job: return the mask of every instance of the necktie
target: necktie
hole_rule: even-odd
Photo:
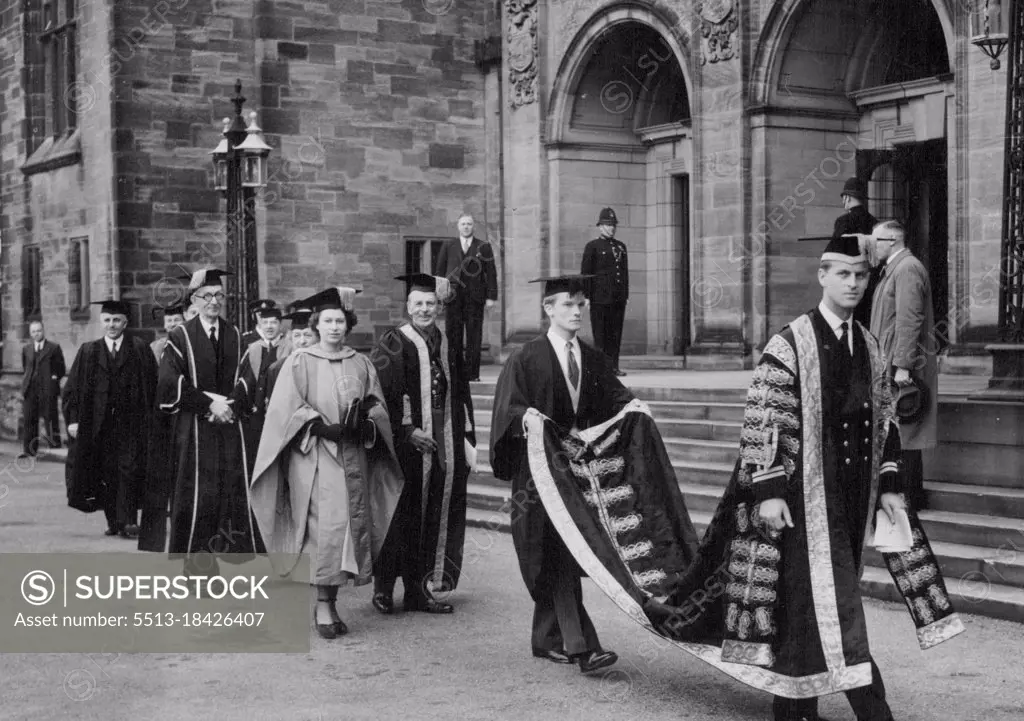
[[[215,351],[219,350],[217,334],[217,326],[212,326],[210,330],[210,339]]]
[[[568,363],[569,379],[573,389],[577,389],[579,384],[579,369],[573,350],[572,342],[567,342],[566,347],[568,358]]]
[[[849,348],[848,323],[845,321],[840,324],[841,333],[839,341],[841,347],[841,351],[844,355],[849,356],[851,355]]]

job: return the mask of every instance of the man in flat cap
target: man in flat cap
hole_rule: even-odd
[[[440,251],[435,266],[435,275],[448,278],[452,286],[452,298],[445,308],[445,330],[449,345],[456,358],[464,361],[464,371],[469,381],[479,381],[484,313],[497,302],[497,276],[494,252],[490,243],[474,237],[474,220],[472,215],[464,214],[458,220],[459,237],[445,242]]]
[[[230,561],[243,561],[258,548],[248,500],[248,463],[239,407],[245,402],[236,388],[243,350],[239,330],[219,317],[225,300],[222,278],[229,273],[214,267],[195,271],[189,286],[189,296],[201,313],[170,332],[160,365],[157,392],[158,410],[173,417],[170,487],[153,493],[151,510],[156,514],[166,510],[168,495],[171,499],[169,551],[172,558],[184,558],[185,574],[205,575],[217,568],[216,557],[237,553]],[[140,549],[163,551],[159,537],[150,538],[140,537]],[[155,532],[163,524],[153,524]]]
[[[559,276],[530,282],[543,282],[542,307],[550,322],[549,332],[530,341],[514,352],[503,367],[496,388],[491,433],[491,465],[497,478],[513,483],[512,534],[523,579],[535,603],[532,637],[533,656],[553,662],[577,665],[585,674],[616,663],[617,654],[603,650],[582,601],[581,569],[552,526],[536,488],[527,456],[527,434],[541,433],[544,417],[575,434],[612,418],[635,397],[618,379],[610,358],[578,339],[590,276]]]
[[[594,344],[610,358],[616,375],[622,376],[626,375],[619,367],[619,357],[625,312],[629,295],[629,274],[627,250],[625,244],[615,238],[618,223],[615,211],[609,207],[601,209],[597,223],[600,236],[585,245],[580,274],[593,276],[590,298],[591,319]]]
[[[880,513],[890,522],[904,510],[905,479],[899,466],[900,442],[889,385],[876,380],[886,376],[878,341],[852,315],[868,284],[868,261],[855,237],[830,242],[821,258],[817,276],[823,292],[819,305],[793,321],[769,340],[754,371],[745,410],[737,467],[703,539],[693,568],[662,603],[647,601],[647,617],[677,640],[721,646],[720,661],[763,667],[737,678],[774,695],[774,721],[818,721],[817,696],[844,691],[858,721],[893,721],[881,676],[870,652],[860,585],[864,548],[870,541],[872,522]],[[880,549],[917,627],[923,649],[963,632],[922,527],[910,512],[911,529],[906,549]],[[709,588],[722,568],[746,569],[710,602],[694,603],[695,590]]]
[[[372,605],[383,614],[393,613],[393,588],[399,575],[404,580],[404,610],[432,613],[452,613],[453,605],[435,598],[434,594],[453,592],[459,580],[465,534],[467,478],[470,470],[466,460],[466,442],[475,447],[472,407],[468,380],[458,374],[461,364],[452,357],[445,337],[435,325],[439,305],[450,291],[447,279],[426,274],[399,276],[397,280],[408,282],[407,309],[411,321],[385,333],[370,354],[381,383],[391,421],[396,450],[406,482],[386,540],[374,567],[375,585]]]
[[[844,234],[870,234],[877,222],[866,207],[867,199],[867,183],[858,177],[851,177],[846,180],[841,195],[841,201],[846,212],[835,221],[832,242],[837,243]],[[853,319],[866,327],[870,326],[871,310],[874,290],[880,278],[880,271],[876,269],[869,269],[868,283],[863,299],[854,311]]]
[[[102,509],[107,521],[106,535],[137,536],[140,484],[145,480],[148,433],[154,404],[157,369],[153,353],[144,341],[124,334],[130,314],[130,305],[118,299],[93,303],[101,306],[100,319],[104,333],[103,338],[83,344],[76,355],[63,392],[63,410],[71,443],[66,467],[68,502],[71,507],[86,512]]]
[[[38,434],[40,416],[47,430],[45,440],[49,447],[60,448],[61,442],[58,403],[60,396],[60,380],[66,376],[65,358],[59,344],[46,339],[43,323],[37,320],[29,324],[30,341],[22,348],[22,356],[24,373],[22,381],[23,409],[23,457],[35,456],[41,443]]]

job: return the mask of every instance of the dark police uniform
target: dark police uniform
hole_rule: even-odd
[[[597,276],[591,281],[590,303],[592,327],[595,345],[609,356],[615,369],[619,371],[619,357],[625,311],[629,295],[629,278],[627,249],[624,243],[614,238],[599,238],[589,242],[585,246],[580,274]],[[608,224],[617,226],[617,219],[613,209],[605,208],[601,211],[597,225]]]

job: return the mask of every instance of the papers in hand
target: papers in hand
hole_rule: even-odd
[[[907,552],[911,550],[913,543],[913,539],[908,516],[905,510],[901,509],[894,513],[895,522],[891,522],[884,510],[879,509],[876,518],[876,526],[874,538],[872,545],[882,553],[892,553]]]
[[[478,453],[475,446],[471,445],[468,439],[464,439],[464,445],[466,462],[471,472],[477,472]]]

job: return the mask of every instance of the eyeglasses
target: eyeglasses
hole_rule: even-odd
[[[876,242],[888,242],[892,243],[899,242],[899,238],[875,238]]]
[[[198,298],[208,303],[215,299],[221,301],[225,299],[226,295],[222,292],[217,292],[215,293],[208,293],[201,295],[197,295]]]

